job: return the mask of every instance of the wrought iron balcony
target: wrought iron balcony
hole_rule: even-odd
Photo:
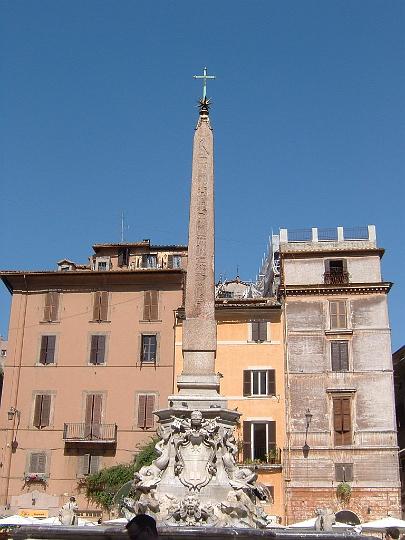
[[[349,284],[349,273],[344,271],[339,271],[341,272],[325,272],[324,275],[324,284],[331,285],[336,285]]]
[[[74,443],[81,443],[85,442],[111,444],[115,444],[117,439],[117,424],[105,424],[95,423],[91,424],[81,423],[65,423],[64,425],[63,438],[65,442]]]

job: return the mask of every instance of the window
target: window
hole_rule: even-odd
[[[349,482],[353,481],[353,464],[351,463],[335,463],[335,480],[338,482]]]
[[[152,428],[154,424],[153,417],[153,411],[155,407],[155,394],[138,394],[138,416],[137,427],[143,429],[148,429]]]
[[[46,474],[47,460],[47,454],[44,452],[32,452],[29,454],[28,465],[28,473],[33,474]]]
[[[349,367],[348,354],[348,341],[331,341],[331,363],[332,371],[340,372],[344,371],[348,371]]]
[[[276,448],[276,421],[269,421],[255,422],[245,421],[243,424],[243,460],[259,460],[264,462],[268,460],[268,456],[271,450]]]
[[[53,364],[55,359],[55,353],[56,335],[42,335],[41,340],[40,354],[39,363],[44,365]]]
[[[100,467],[100,456],[91,454],[86,454],[79,456],[78,465],[78,476],[87,476],[95,473],[99,471]]]
[[[330,329],[347,329],[347,324],[346,303],[343,299],[338,301],[329,301],[330,325]]]
[[[151,291],[144,291],[144,303],[143,316],[143,320],[154,321],[158,320],[158,311],[159,291],[153,290]]]
[[[55,291],[50,291],[45,294],[45,300],[43,320],[45,322],[53,322],[58,320],[59,297],[59,293]]]
[[[85,416],[84,437],[90,440],[100,438],[102,429],[101,428],[102,414],[103,398],[103,394],[87,394],[85,402]]]
[[[96,365],[105,364],[105,355],[106,335],[91,335],[90,359],[89,360],[90,363]]]
[[[108,320],[108,291],[97,291],[94,293],[93,308],[93,321],[101,322]]]
[[[251,340],[257,342],[263,342],[267,340],[267,321],[251,321]]]
[[[128,266],[129,262],[129,257],[130,251],[128,247],[120,247],[118,251],[118,265],[119,267]]]
[[[181,256],[179,255],[170,255],[169,253],[168,258],[168,268],[171,269],[176,269],[181,268]]]
[[[333,418],[334,440],[334,444],[337,446],[352,445],[352,430],[351,407],[351,397],[332,397],[333,405]]]
[[[349,284],[349,275],[347,269],[346,260],[340,259],[338,260],[329,260],[325,261],[325,271],[324,278],[325,284],[330,284],[334,285],[339,284]]]
[[[33,426],[39,429],[41,429],[50,425],[51,402],[52,396],[49,394],[37,394],[34,401],[34,405]]]
[[[243,389],[243,396],[258,396],[275,395],[276,390],[275,385],[275,370],[244,370]]]
[[[106,271],[107,269],[107,261],[98,261],[97,264],[97,271]]]
[[[153,254],[145,254],[143,255],[142,256],[142,267],[145,268],[157,268],[157,255]]]
[[[155,363],[157,358],[157,338],[156,334],[150,335],[142,334],[141,339],[141,363]]]

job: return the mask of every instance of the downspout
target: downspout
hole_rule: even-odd
[[[285,486],[284,497],[284,512],[286,525],[288,525],[288,499],[290,494],[289,483],[291,480],[290,476],[291,470],[291,432],[290,393],[289,372],[288,349],[288,329],[286,311],[286,286],[284,276],[284,268],[282,262],[282,254],[280,251],[280,272],[282,291],[282,308],[284,341],[284,363],[285,385],[285,404],[286,428],[286,451],[284,482]]]
[[[19,347],[18,355],[17,376],[14,394],[11,399],[14,410],[17,410],[19,387],[22,359],[24,339],[26,318],[27,307],[28,289],[26,277],[26,274],[23,275],[25,287],[23,314],[21,336]],[[14,436],[17,422],[17,430],[20,420],[20,413],[15,412],[13,416],[12,427],[8,433],[6,439],[6,448],[8,452],[6,468],[6,482],[4,498],[4,505],[8,504],[9,489],[11,468],[14,440]]]

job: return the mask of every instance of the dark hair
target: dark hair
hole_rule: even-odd
[[[126,529],[128,530],[128,534],[131,540],[147,540],[153,538],[158,538],[158,534],[156,526],[156,522],[154,518],[146,514],[139,514],[126,524]]]
[[[386,532],[392,539],[397,540],[399,539],[400,533],[398,528],[394,527],[388,527],[386,530]]]

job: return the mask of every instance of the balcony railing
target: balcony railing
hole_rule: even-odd
[[[117,437],[117,424],[103,424],[95,423],[91,424],[81,423],[64,423],[63,439],[67,442],[77,442],[110,443],[116,443]]]
[[[349,284],[349,273],[347,272],[341,271],[343,272],[325,272],[324,275],[324,284],[332,285],[336,285]]]

